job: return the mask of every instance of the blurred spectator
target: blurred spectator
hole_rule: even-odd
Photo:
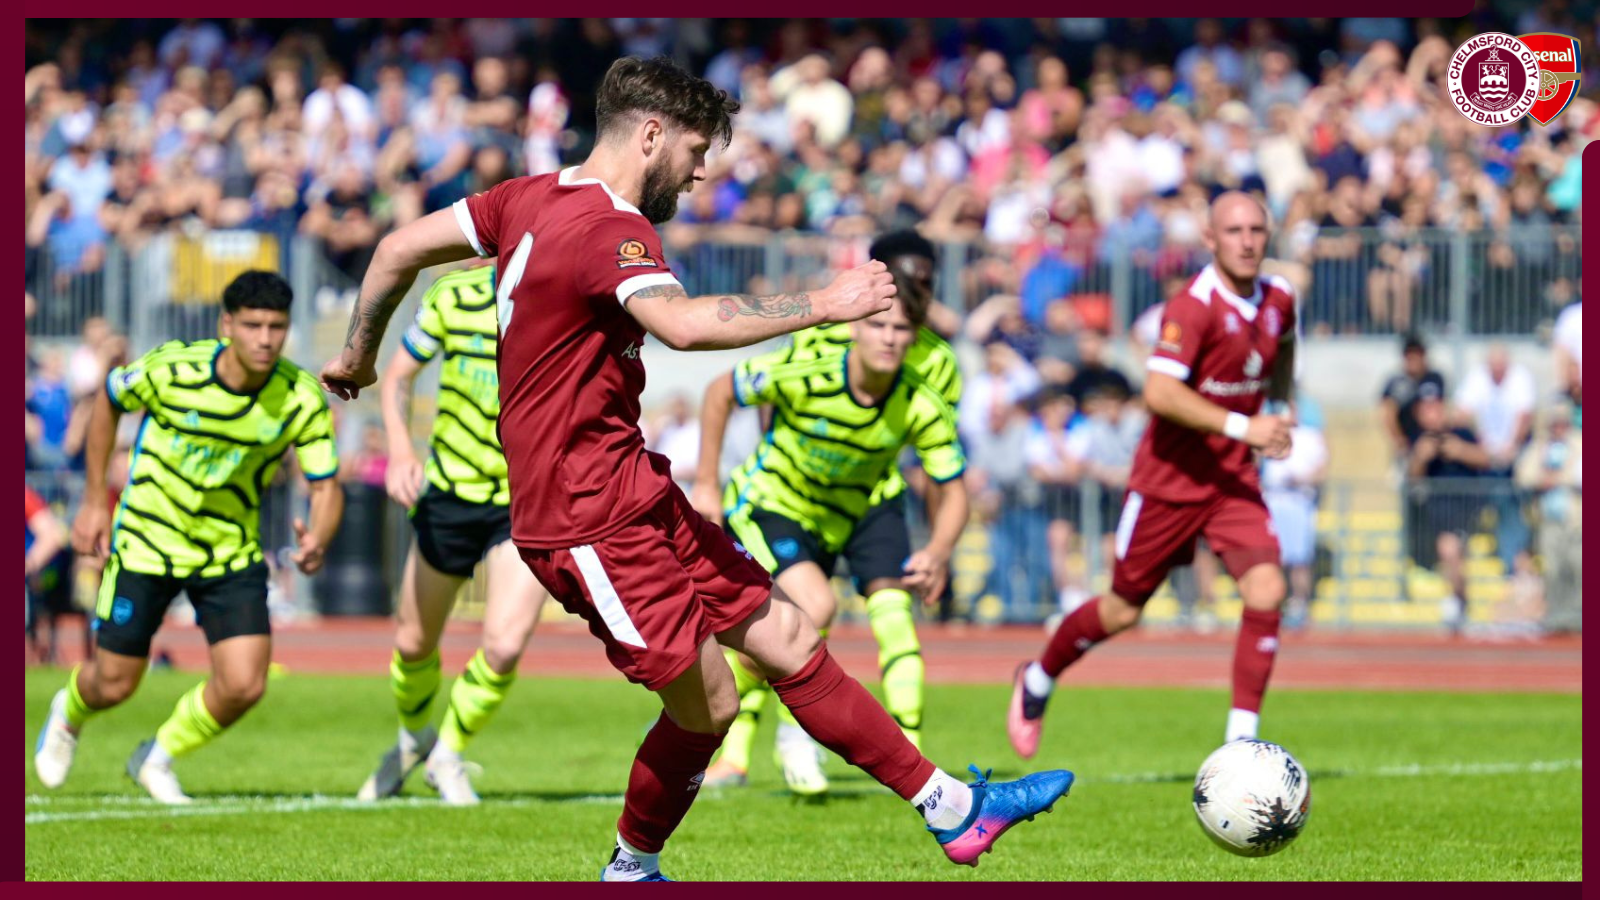
[[[844,85],[831,77],[828,59],[813,53],[773,75],[770,86],[774,97],[784,103],[786,114],[791,124],[810,123],[815,130],[815,140],[825,148],[836,147],[849,130],[854,103],[851,93]]]
[[[1562,403],[1550,409],[1546,417],[1546,432],[1526,448],[1517,464],[1516,475],[1518,486],[1533,493],[1537,500],[1538,518],[1538,545],[1543,571],[1545,612],[1542,624],[1546,632],[1581,632],[1582,580],[1582,433],[1574,427],[1572,406]]]
[[[39,369],[27,383],[25,402],[25,433],[27,437],[28,469],[65,469],[73,463],[67,445],[73,405],[61,354],[52,350],[42,354],[39,359]]]
[[[1582,300],[1562,310],[1557,319],[1552,337],[1555,381],[1559,391],[1566,395],[1576,407],[1577,422],[1581,428],[1582,388]]]
[[[700,425],[689,398],[681,392],[675,392],[668,398],[661,412],[650,421],[645,429],[648,448],[667,457],[671,464],[672,476],[686,492],[692,488],[695,477],[700,445]]]
[[[360,484],[381,492],[385,490],[389,456],[386,436],[381,424],[370,422],[363,426],[361,433],[361,442],[350,462],[339,467],[339,477],[342,481]]]
[[[1530,563],[1527,554],[1528,530],[1519,499],[1512,484],[1513,467],[1531,436],[1537,391],[1532,373],[1521,365],[1512,363],[1506,345],[1497,343],[1490,346],[1486,361],[1468,372],[1456,390],[1454,402],[1465,422],[1472,427],[1490,461],[1482,476],[1490,481],[1487,488],[1497,518],[1496,533],[1497,552],[1507,574],[1528,572]]]
[[[978,512],[989,524],[992,565],[984,592],[1000,600],[1004,622],[1038,622],[1040,610],[1055,599],[1048,534],[1049,521],[1044,507],[1043,486],[1029,470],[1027,444],[1035,426],[1026,406],[1017,402],[1007,402],[991,411],[991,427],[972,451],[984,477],[976,479]]]
[[[525,172],[530,175],[545,174],[556,171],[561,167],[562,143],[569,117],[570,108],[555,71],[549,68],[541,68],[538,79],[529,96],[524,134],[523,159]]]
[[[1471,480],[1489,467],[1491,461],[1472,430],[1464,426],[1451,427],[1444,401],[1427,383],[1419,393],[1414,412],[1419,433],[1411,449],[1407,467],[1412,557],[1421,568],[1437,568],[1450,593],[1441,609],[1441,617],[1449,629],[1458,633],[1465,624],[1467,605],[1465,569],[1466,540],[1483,506],[1483,497]]]
[[[1041,502],[1048,520],[1046,537],[1049,550],[1049,564],[1060,609],[1068,611],[1088,599],[1085,572],[1072,564],[1072,552],[1079,533],[1082,465],[1072,452],[1068,427],[1077,409],[1070,395],[1061,386],[1050,386],[1041,391],[1024,449],[1029,475],[1042,489]]]
[[[993,339],[984,348],[985,365],[983,370],[973,374],[966,379],[958,413],[962,438],[970,446],[985,444],[1001,431],[1012,416],[1015,407],[1032,397],[1042,384],[1038,372],[1022,355],[1002,340]]]
[[[1176,70],[1180,79],[1188,85],[1195,85],[1201,64],[1208,64],[1215,70],[1215,78],[1227,87],[1236,87],[1242,83],[1244,76],[1243,61],[1238,52],[1225,42],[1223,26],[1217,19],[1200,19],[1195,26],[1195,44],[1179,54],[1176,61]]]
[[[218,63],[227,44],[226,37],[218,26],[210,22],[198,19],[181,19],[175,28],[164,36],[159,45],[159,56],[163,65],[170,69],[177,69],[187,64],[208,70]]]
[[[1282,564],[1289,580],[1289,596],[1285,612],[1285,624],[1292,629],[1303,627],[1308,619],[1313,592],[1317,537],[1317,504],[1320,486],[1326,478],[1329,461],[1328,449],[1320,428],[1298,421],[1291,433],[1292,451],[1286,459],[1264,461],[1261,474],[1263,495],[1279,540]],[[1291,408],[1297,420],[1299,408]]]
[[[341,121],[347,135],[353,140],[362,143],[372,140],[376,132],[376,120],[372,102],[365,92],[345,81],[345,71],[339,63],[330,61],[323,64],[318,87],[306,97],[302,107],[301,123],[306,135],[314,139],[330,126],[336,117]]]
[[[1106,360],[1107,344],[1106,334],[1093,329],[1083,329],[1077,336],[1078,360],[1076,364],[1076,373],[1068,383],[1066,389],[1080,407],[1089,413],[1086,405],[1091,394],[1109,390],[1114,395],[1126,398],[1133,395],[1133,386],[1127,376]]]
[[[1415,407],[1420,396],[1426,391],[1432,398],[1443,399],[1445,386],[1443,376],[1429,366],[1426,346],[1419,336],[1410,336],[1404,341],[1402,355],[1402,371],[1386,381],[1380,400],[1379,420],[1398,458],[1406,457],[1421,431],[1416,418]]]

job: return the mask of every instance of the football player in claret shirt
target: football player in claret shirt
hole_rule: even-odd
[[[744,361],[708,386],[702,408],[702,443],[694,503],[707,518],[719,522],[766,567],[825,635],[838,606],[830,580],[837,559],[843,557],[863,598],[877,644],[886,708],[914,744],[920,745],[925,671],[913,618],[913,590],[935,604],[946,583],[949,559],[968,518],[969,504],[962,476],[966,463],[954,422],[962,382],[952,348],[925,325],[933,295],[934,247],[915,232],[894,232],[875,240],[869,253],[896,274],[895,307],[863,321],[800,332],[785,347]],[[760,677],[729,650],[742,708],[706,781],[708,787],[745,785],[758,717],[769,691]],[[783,707],[778,732],[777,758],[791,792],[804,796],[820,795],[829,788],[817,747]],[[717,467],[728,418],[735,405],[769,407],[774,421],[751,457],[733,474],[725,492],[717,490]],[[906,483],[896,462],[901,448],[913,445],[931,482],[927,492],[933,533],[927,546],[912,553],[905,512]]]
[[[398,739],[357,793],[360,800],[397,796],[410,772],[424,765],[426,780],[448,805],[478,804],[462,755],[468,742],[488,724],[508,694],[547,595],[519,557],[511,541],[510,488],[496,425],[500,406],[497,371],[498,339],[492,264],[445,272],[429,287],[382,380],[383,420],[391,453],[386,479],[389,496],[408,509],[415,537],[407,559],[397,602],[395,646],[390,665],[390,684],[399,719]],[[481,645],[451,688],[439,729],[432,724],[441,671],[438,647],[444,625],[460,589],[481,559],[485,562],[486,598]],[[439,400],[426,463],[419,461],[412,446],[409,418],[412,384],[425,365],[440,358]]]
[[[1277,540],[1261,491],[1256,452],[1277,460],[1289,455],[1291,420],[1263,409],[1266,400],[1287,401],[1292,387],[1296,326],[1295,297],[1287,281],[1259,273],[1269,238],[1268,211],[1251,195],[1228,191],[1212,203],[1205,239],[1215,258],[1165,305],[1158,340],[1147,362],[1146,403],[1154,417],[1135,454],[1125,501],[1115,534],[1115,559],[1110,592],[1085,603],[1061,622],[1040,659],[1017,668],[1007,724],[1013,748],[1026,759],[1037,751],[1044,711],[1056,677],[1095,644],[1137,623],[1144,605],[1173,568],[1190,562],[1197,538],[1204,536],[1237,582],[1244,608],[1233,660],[1233,695],[1224,739],[1256,738],[1260,707],[1277,650],[1281,606],[1287,593]]]
[[[212,675],[183,696],[169,719],[133,752],[127,772],[160,803],[189,803],[173,771],[172,760],[211,742],[255,705],[264,692],[271,655],[267,566],[259,540],[260,501],[283,456],[292,449],[311,490],[309,523],[294,519],[297,546],[291,560],[306,574],[317,572],[343,513],[343,495],[333,477],[338,467],[331,413],[316,378],[280,356],[289,327],[290,286],[274,272],[252,271],[239,275],[223,292],[219,340],[165,343],[135,362],[110,371],[93,411],[87,439],[84,498],[72,532],[76,552],[108,560],[95,612],[96,656],[75,669],[54,700],[35,753],[36,772],[47,787],[59,787],[70,769],[80,730],[92,716],[121,703],[134,693],[146,668],[151,642],[176,594],[186,592],[210,647]],[[125,488],[114,520],[107,505],[105,477],[120,415],[143,411]]]
[[[889,309],[896,288],[881,261],[846,271],[821,290],[765,296],[689,296],[672,274],[654,227],[674,216],[678,196],[706,177],[705,157],[713,142],[726,145],[737,104],[704,80],[688,74],[670,60],[623,58],[612,65],[597,90],[597,146],[582,165],[547,175],[513,179],[395,231],[381,242],[368,269],[343,353],[322,370],[324,386],[345,399],[376,382],[375,356],[388,319],[421,268],[469,256],[496,256],[500,341],[500,427],[511,483],[512,538],[535,575],[565,609],[584,618],[618,671],[656,693],[665,709],[637,751],[604,880],[661,880],[658,854],[695,799],[708,763],[738,711],[738,694],[722,646],[749,657],[808,734],[915,805],[952,861],[973,864],[1005,830],[1054,804],[1071,787],[1071,772],[1045,772],[1013,782],[964,784],[927,761],[872,696],[835,663],[807,615],[773,588],[765,568],[693,508],[671,479],[668,459],[646,451],[638,424],[645,374],[640,348],[648,332],[675,350],[741,347],[811,326],[866,318]]]

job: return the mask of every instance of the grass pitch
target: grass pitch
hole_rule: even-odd
[[[787,796],[771,759],[772,714],[762,728],[750,788],[701,796],[662,858],[667,875],[684,880],[1577,880],[1582,878],[1581,696],[1274,691],[1268,695],[1264,736],[1287,746],[1310,771],[1313,796],[1310,824],[1295,845],[1268,859],[1236,859],[1209,844],[1188,804],[1194,770],[1219,741],[1228,697],[1218,690],[1075,689],[1068,680],[1056,695],[1036,767],[1072,767],[1080,780],[1055,813],[1011,831],[976,870],[950,865],[906,804],[837,759],[830,762],[836,792],[826,805],[798,805]],[[132,702],[89,723],[69,783],[46,793],[31,772],[33,739],[65,672],[32,670],[26,675],[26,877],[31,880],[593,880],[608,855],[632,753],[658,708],[647,693],[618,681],[524,679],[467,755],[485,768],[476,782],[486,802],[476,809],[442,808],[417,774],[401,801],[359,806],[352,795],[394,737],[395,717],[385,678],[287,675],[272,682],[262,706],[213,745],[180,762],[179,774],[197,804],[176,811],[154,805],[122,773],[127,754],[161,722],[198,673],[152,672]],[[1008,687],[934,686],[928,693],[926,751],[953,774],[975,761],[1000,779],[1026,770],[1007,744],[1003,724]]]

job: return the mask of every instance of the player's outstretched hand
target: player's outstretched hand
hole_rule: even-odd
[[[297,518],[292,523],[298,546],[295,552],[291,554],[290,559],[304,575],[313,575],[323,567],[325,548],[317,542],[314,536],[310,534],[303,521]]]
[[[71,543],[77,554],[103,561],[109,556],[110,546],[111,514],[104,502],[82,504],[73,524],[71,532]]]
[[[875,260],[841,273],[820,293],[824,299],[822,311],[828,322],[848,322],[868,317],[888,309],[896,292],[892,276],[882,261]]]
[[[693,485],[690,498],[691,505],[709,522],[715,525],[720,525],[722,521],[722,495],[716,484],[702,482],[697,480]]]
[[[386,490],[390,498],[408,510],[415,506],[423,489],[425,481],[424,464],[412,455],[405,458],[391,457],[385,476]]]
[[[370,360],[353,360],[348,353],[343,353],[323,367],[320,378],[323,388],[346,401],[357,399],[361,389],[375,384],[378,378],[375,363]]]
[[[924,603],[930,605],[936,603],[944,591],[948,577],[948,560],[926,549],[915,551],[902,568],[905,574],[902,580],[905,586],[919,595]]]
[[[1285,459],[1291,450],[1291,421],[1275,414],[1260,414],[1251,418],[1246,435],[1246,443],[1259,450],[1269,459]]]

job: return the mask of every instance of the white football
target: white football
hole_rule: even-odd
[[[1255,857],[1271,855],[1287,847],[1305,827],[1310,807],[1310,781],[1303,767],[1282,746],[1261,740],[1236,740],[1217,749],[1201,765],[1194,784],[1192,802],[1199,823],[1208,836],[1222,848],[1238,855]]]

